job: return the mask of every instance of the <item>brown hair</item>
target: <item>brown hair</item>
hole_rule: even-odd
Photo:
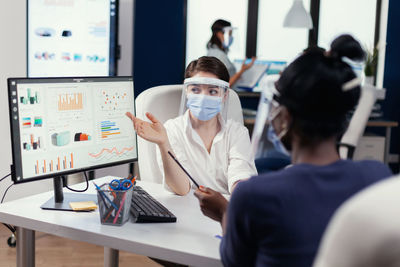
[[[193,60],[187,67],[185,73],[185,78],[189,78],[193,76],[197,73],[202,71],[203,72],[208,72],[213,74],[217,76],[218,78],[227,82],[229,82],[230,77],[228,71],[226,67],[220,60],[215,57],[203,56],[196,60]]]
[[[213,24],[211,28],[212,32],[212,35],[208,43],[207,42],[207,47],[208,49],[212,47],[213,45],[217,45],[220,49],[226,52],[226,50],[223,46],[221,41],[220,40],[217,36],[218,31],[219,32],[222,32],[224,27],[228,27],[231,26],[231,23],[225,20],[219,19],[213,23]]]

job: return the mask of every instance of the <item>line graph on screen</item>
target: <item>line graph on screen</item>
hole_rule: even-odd
[[[119,160],[122,158],[127,158],[127,159],[131,158],[135,156],[135,150],[133,146],[129,147],[125,147],[121,148],[114,147],[110,148],[103,148],[99,151],[95,152],[89,152],[88,155],[91,161],[102,161],[107,160],[111,161],[115,160]]]

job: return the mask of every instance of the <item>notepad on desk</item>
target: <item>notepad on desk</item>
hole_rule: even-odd
[[[82,201],[80,202],[69,202],[70,207],[75,211],[91,211],[97,209],[97,206],[95,202],[93,201]]]

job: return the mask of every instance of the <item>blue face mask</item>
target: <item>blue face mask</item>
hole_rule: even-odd
[[[222,97],[204,95],[202,94],[187,94],[187,107],[196,118],[203,121],[207,121],[211,119],[217,115],[221,111],[222,105]]]
[[[229,36],[229,39],[228,40],[223,43],[225,44],[223,44],[225,48],[228,48],[232,45],[233,41],[233,36]]]
[[[274,128],[273,127],[271,123],[268,127],[267,133],[267,137],[268,139],[274,146],[277,151],[287,156],[290,156],[290,152],[286,149],[284,145],[279,138],[276,133]]]

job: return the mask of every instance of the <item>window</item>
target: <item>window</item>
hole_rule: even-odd
[[[247,20],[248,0],[220,0],[216,1],[212,0],[188,0],[187,13],[187,31],[186,54],[186,65],[191,61],[207,54],[206,46],[211,36],[211,26],[216,19],[223,19],[231,22],[232,26],[237,28],[234,41],[228,55],[232,61],[235,59],[241,59],[245,57],[246,40]]]
[[[293,1],[291,0],[282,0],[278,1],[274,0],[260,0],[259,3],[257,42],[257,59],[286,61],[289,62],[293,60],[300,52],[308,46],[308,29],[283,28],[283,22],[285,17],[292,5]],[[303,4],[308,13],[310,9],[310,0],[303,0]]]
[[[318,45],[327,49],[328,49],[332,40],[339,35],[344,33],[348,33],[354,36],[364,46],[370,49],[372,49],[374,45],[375,23],[376,17],[376,8],[377,0],[350,0],[352,1],[344,0],[321,0],[320,8],[319,31]]]

